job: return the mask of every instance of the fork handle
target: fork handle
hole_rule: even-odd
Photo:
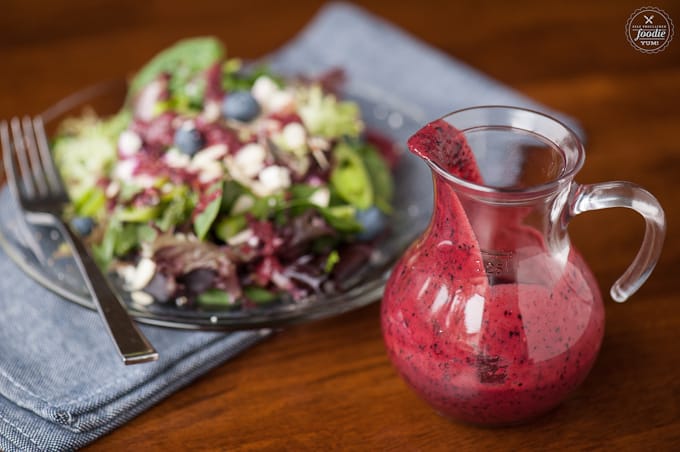
[[[128,313],[121,299],[115,292],[107,279],[99,268],[80,238],[65,220],[58,218],[58,223],[65,239],[69,242],[73,251],[76,264],[83,275],[88,289],[93,298],[98,312],[107,328],[109,334],[116,346],[124,364],[128,365],[142,363],[157,360],[159,355],[137,326]]]

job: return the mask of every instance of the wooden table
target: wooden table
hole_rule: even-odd
[[[378,303],[333,319],[290,328],[211,372],[91,446],[91,450],[293,449],[442,450],[589,448],[657,450],[680,448],[680,281],[680,249],[678,196],[680,185],[680,28],[669,48],[657,55],[644,55],[631,48],[623,34],[628,14],[649,2],[572,2],[548,7],[541,1],[448,5],[453,2],[366,1],[366,7],[439,48],[540,101],[580,119],[588,135],[588,159],[578,178],[582,183],[616,179],[635,181],[655,193],[666,209],[669,231],[661,261],[647,284],[625,305],[606,300],[607,329],[599,360],[585,384],[560,409],[530,425],[493,431],[455,424],[435,414],[408,389],[389,364],[381,340]],[[3,2],[0,18],[0,119],[24,112],[36,113],[61,97],[91,83],[132,72],[159,49],[183,36],[211,33],[224,38],[231,54],[248,58],[261,56],[289,40],[313,15],[319,6],[313,2],[240,1],[142,2],[135,0],[74,1],[68,4],[16,0]],[[592,266],[604,294],[634,256],[642,235],[642,221],[630,211],[609,211],[579,216],[570,227],[572,238]],[[654,4],[666,10],[680,27],[680,4],[657,0]]]

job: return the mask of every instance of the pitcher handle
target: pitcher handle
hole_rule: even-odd
[[[614,181],[601,183],[579,185],[574,182],[573,186],[569,211],[572,216],[588,211],[616,207],[630,208],[640,214],[645,219],[645,231],[642,244],[636,256],[631,264],[623,274],[613,285],[610,290],[611,298],[618,302],[623,302],[636,292],[647,279],[651,273],[659,258],[664,240],[666,227],[664,211],[656,198],[646,190],[635,184],[623,181]]]

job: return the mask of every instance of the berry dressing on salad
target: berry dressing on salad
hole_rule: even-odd
[[[338,71],[312,78],[282,77],[265,68],[244,67],[238,59],[226,59],[222,43],[210,37],[184,40],[158,54],[131,79],[126,103],[117,115],[104,119],[91,114],[63,121],[53,145],[55,159],[73,202],[73,224],[88,241],[100,265],[120,276],[134,303],[145,305],[158,302],[205,309],[237,309],[276,302],[295,303],[317,294],[337,291],[346,275],[365,262],[391,214],[393,147],[366,134],[358,104],[337,98]]]
[[[540,201],[530,207],[496,206],[487,200],[471,196],[454,181],[446,178],[446,173],[473,184],[484,185],[477,163],[464,135],[443,119],[426,125],[409,140],[410,150],[438,167],[442,173],[434,171],[435,209],[429,228],[409,249],[395,267],[386,288],[382,306],[382,324],[384,339],[392,362],[408,384],[440,413],[459,420],[482,425],[507,425],[528,420],[554,408],[584,380],[595,360],[603,337],[604,311],[597,284],[579,254],[568,245],[559,257],[549,252],[543,232],[522,222],[531,211],[543,213]]]

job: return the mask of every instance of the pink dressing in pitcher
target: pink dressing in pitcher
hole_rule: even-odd
[[[389,356],[398,371],[416,392],[442,414],[471,423],[490,425],[514,424],[532,418],[557,406],[585,379],[597,356],[603,336],[604,310],[596,282],[580,256],[571,246],[565,247],[562,255],[556,256],[547,250],[545,232],[523,223],[532,207],[511,207],[498,214],[488,214],[496,208],[481,201],[464,201],[456,184],[434,170],[435,207],[429,228],[409,249],[395,267],[386,287],[382,307],[382,329]],[[478,185],[485,184],[464,135],[445,121],[439,120],[425,126],[408,141],[411,151],[439,166],[443,172]],[[485,249],[480,248],[481,233]]]

